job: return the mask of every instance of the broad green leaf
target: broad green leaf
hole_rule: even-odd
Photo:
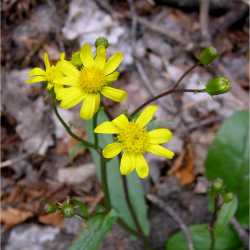
[[[112,206],[118,214],[120,218],[122,218],[131,229],[136,230],[136,228],[128,208],[127,204],[125,200],[125,195],[123,190],[122,181],[121,175],[119,169],[119,162],[117,158],[115,158],[107,162],[106,166],[108,171],[108,186],[110,191],[111,201]],[[129,195],[132,201],[132,203],[138,217],[139,222],[145,234],[148,235],[149,233],[149,223],[147,215],[147,206],[145,202],[144,196],[144,192],[143,187],[139,179],[135,173],[128,176],[128,181]],[[109,143],[113,141],[112,135],[98,135],[99,140],[99,144],[103,147]],[[92,156],[95,163],[97,167],[97,173],[100,178],[100,156],[93,150],[91,150]],[[93,141],[93,135],[92,122],[87,122],[86,124],[88,137],[90,141]],[[109,120],[103,110],[100,110],[98,116],[98,124],[104,121]]]
[[[245,111],[237,112],[224,122],[216,136],[216,137],[209,149],[207,159],[205,164],[206,166],[206,174],[209,180],[213,180],[218,177],[223,179],[227,189],[237,195],[239,204],[236,216],[242,225],[248,225],[249,217],[249,112]]]
[[[107,214],[99,214],[95,216],[89,220],[88,221],[86,229],[84,229],[82,233],[79,234],[79,238],[75,240],[70,248],[70,250],[95,250],[99,249],[101,243],[105,237],[107,233],[111,230],[112,226],[115,222],[117,220],[117,216],[116,211],[112,210]]]
[[[190,233],[191,232],[195,250],[209,250],[210,248],[210,242],[211,242],[207,224],[202,224],[198,225],[194,225],[190,227],[189,226]],[[227,226],[226,226],[221,234],[217,235],[215,243],[215,249],[213,250],[233,250],[237,249],[241,247],[241,243],[240,241],[234,232]],[[174,234],[167,242],[166,246],[166,250],[188,250],[187,243],[185,238],[182,232],[181,232]]]
[[[230,202],[223,204],[223,205],[219,211],[215,226],[216,233],[221,233],[224,229],[230,222],[230,221],[234,215],[237,209],[237,199],[235,196]]]

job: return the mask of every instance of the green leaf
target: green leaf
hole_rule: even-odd
[[[117,216],[116,211],[112,210],[107,214],[99,214],[88,220],[87,228],[83,230],[83,232],[79,234],[79,238],[75,240],[70,248],[70,250],[95,250],[99,249],[101,243],[105,237],[107,233],[111,230],[112,226],[115,222],[117,220]]]
[[[118,214],[119,217],[122,218],[131,229],[136,230],[136,227],[134,223],[125,200],[125,195],[123,189],[122,180],[121,175],[119,169],[119,162],[117,158],[108,161],[106,165],[107,169],[108,185],[110,192],[111,200],[111,204]],[[144,193],[143,187],[139,179],[135,173],[133,173],[128,176],[128,181],[129,195],[132,201],[132,203],[138,217],[139,222],[144,232],[147,236],[149,233],[149,222],[147,216],[147,206],[145,202]],[[113,143],[113,139],[111,135],[98,135],[99,141],[100,146],[103,147],[109,143]],[[97,167],[97,173],[100,178],[100,156],[93,150],[91,149],[92,157]],[[90,141],[93,141],[93,135],[92,122],[86,122],[87,134]],[[109,120],[103,110],[100,110],[98,116],[98,124],[104,121]]]
[[[207,159],[205,164],[206,166],[206,174],[209,180],[213,180],[218,177],[222,178],[227,189],[237,195],[239,203],[236,216],[240,223],[244,225],[248,225],[249,217],[249,146],[249,112],[246,111],[237,112],[224,122],[216,136],[216,137],[209,149]]]
[[[86,205],[81,201],[75,198],[74,198],[71,200],[74,205],[78,207],[80,211],[80,215],[84,217],[88,217],[89,215],[88,209]]]
[[[215,249],[213,250],[233,250],[237,249],[241,247],[241,243],[237,236],[236,235],[230,228],[231,227],[226,226],[221,234],[216,237],[215,245]],[[192,235],[195,250],[209,250],[210,246],[210,242],[211,242],[207,224],[202,224],[198,225],[194,225],[190,227],[189,228],[190,231]],[[167,242],[166,246],[166,250],[188,250],[187,243],[185,238],[182,232],[181,232],[174,234]]]
[[[217,234],[221,233],[224,229],[230,222],[230,221],[236,212],[238,203],[236,197],[234,197],[231,202],[226,203],[225,202],[219,211],[215,226],[215,229]]]

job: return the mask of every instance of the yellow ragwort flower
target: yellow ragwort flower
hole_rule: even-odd
[[[30,79],[26,80],[26,83],[30,84],[42,82],[47,82],[47,89],[49,90],[53,87],[56,89],[61,87],[60,81],[61,77],[61,73],[59,69],[58,68],[58,64],[54,65],[51,65],[47,53],[44,53],[44,58],[45,70],[41,69],[43,68],[36,67],[31,70],[30,70],[28,74],[29,78]],[[61,53],[60,61],[64,59],[64,53]]]
[[[149,174],[149,169],[147,161],[144,157],[144,153],[149,152],[158,156],[164,157],[171,160],[174,156],[174,152],[171,151],[160,145],[167,142],[172,138],[172,134],[170,130],[163,128],[155,129],[151,131],[147,131],[146,126],[152,119],[158,107],[155,105],[150,105],[144,109],[136,120],[129,121],[127,117],[123,114],[111,121],[106,121],[97,126],[94,133],[112,134],[116,134],[116,142],[106,145],[103,151],[103,156],[106,158],[112,158],[116,156],[121,152],[123,152],[120,165],[120,171],[122,175],[128,175],[135,169],[137,173],[140,178],[146,178]]]
[[[80,112],[80,117],[84,119],[91,119],[98,110],[100,105],[100,96],[102,95],[116,102],[121,102],[127,95],[126,91],[111,87],[110,84],[118,78],[119,74],[116,70],[123,59],[123,55],[121,52],[117,52],[106,61],[106,48],[102,45],[97,47],[95,58],[93,55],[92,50],[89,44],[85,43],[80,50],[80,56],[83,66],[80,70],[73,66],[69,61],[63,60],[59,63],[62,72],[64,76],[61,80],[65,87],[56,92],[57,99],[61,101],[61,107],[65,109],[71,108],[81,102],[83,102]]]

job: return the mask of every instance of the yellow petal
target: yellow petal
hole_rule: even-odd
[[[36,76],[31,78],[27,80],[26,79],[26,83],[30,84],[35,83],[37,83],[47,81],[47,78],[44,76]]]
[[[135,166],[135,155],[130,153],[124,152],[121,158],[120,167],[120,171],[122,175],[127,175],[129,174],[134,170]]]
[[[85,43],[82,47],[80,51],[80,58],[84,66],[85,67],[89,67],[93,66],[94,62],[92,50],[91,46],[87,43]]]
[[[149,141],[150,143],[155,144],[160,144],[165,143],[171,139],[172,138],[172,134],[170,130],[164,128],[161,128],[153,130],[149,132],[148,131]]]
[[[160,156],[164,157],[168,159],[172,159],[173,158],[175,154],[171,150],[167,150],[169,149],[163,147],[163,146],[151,144],[152,145],[150,145],[146,148],[146,152],[147,151],[158,156]]]
[[[106,158],[112,158],[116,156],[120,153],[122,149],[122,145],[119,143],[113,143],[106,145],[104,149],[103,150],[103,156]]]
[[[44,53],[44,58],[43,58],[45,66],[46,71],[50,68],[50,64],[49,60],[48,55],[47,53]]]
[[[139,177],[142,178],[146,178],[149,174],[149,168],[148,164],[146,160],[142,154],[138,154],[137,156],[136,154],[136,171]]]
[[[88,120],[92,118],[97,111],[99,107],[100,103],[100,95],[98,94],[87,94],[85,98],[82,106],[80,112],[80,117],[83,119]]]
[[[100,69],[103,69],[105,65],[106,57],[106,48],[103,46],[98,46],[96,50],[95,65],[97,67]]]
[[[127,118],[124,114],[122,114],[120,115],[114,119],[112,121],[113,124],[117,127],[121,129],[127,126],[129,122]]]
[[[64,60],[60,61],[57,65],[57,68],[65,75],[69,77],[73,77],[77,79],[80,77],[80,71],[68,61]]]
[[[117,52],[112,56],[110,57],[106,64],[104,68],[104,71],[105,75],[108,75],[117,69],[121,63],[123,59],[123,54],[121,52]]]
[[[136,121],[136,123],[142,127],[146,126],[153,118],[154,115],[158,108],[158,106],[154,105],[150,105],[148,106],[143,110],[139,116]]]
[[[106,76],[105,77],[105,83],[109,83],[113,82],[117,80],[119,76],[119,72],[117,71],[114,72]]]
[[[60,97],[61,101],[60,107],[64,109],[69,109],[75,106],[82,101],[85,95],[81,89],[80,88],[70,87],[68,88],[64,88],[64,90],[61,90],[61,94],[56,94]],[[60,89],[59,91],[57,89],[57,93],[58,92],[60,93]]]
[[[36,67],[37,68],[34,68],[28,72],[28,76],[30,77],[39,76],[45,76],[46,72],[45,74],[45,71],[40,68]]]
[[[111,122],[107,121],[106,121],[102,123],[96,127],[94,131],[95,133],[108,134],[115,134],[119,133],[119,131],[117,127]]]
[[[123,90],[107,86],[104,86],[102,89],[101,93],[106,97],[114,101],[119,102],[123,101],[127,96],[127,92]]]

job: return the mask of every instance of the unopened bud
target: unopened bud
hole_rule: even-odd
[[[227,78],[223,77],[217,77],[212,79],[211,79],[207,82],[206,87],[205,89],[208,94],[213,95],[217,95],[222,94],[227,92],[231,89],[231,85],[229,80]]]
[[[216,49],[215,48],[210,46],[211,47],[208,47],[202,50],[200,55],[199,56],[199,60],[202,65],[208,65],[212,63],[219,55]]]
[[[65,217],[70,217],[74,216],[75,212],[75,210],[72,204],[66,203],[62,206],[61,210]]]
[[[82,66],[82,62],[80,58],[80,52],[78,51],[76,52],[75,52],[72,54],[71,61],[70,61],[73,65],[77,67],[81,67]]]
[[[218,192],[222,191],[222,190],[224,186],[223,180],[219,178],[218,178],[214,180],[212,184],[212,187],[213,191]]]
[[[233,200],[234,196],[234,194],[230,192],[223,195],[223,201],[226,203],[228,203]]]
[[[107,39],[104,37],[100,37],[96,39],[95,44],[96,49],[98,46],[105,46],[103,47],[107,48],[109,47],[109,43]]]

